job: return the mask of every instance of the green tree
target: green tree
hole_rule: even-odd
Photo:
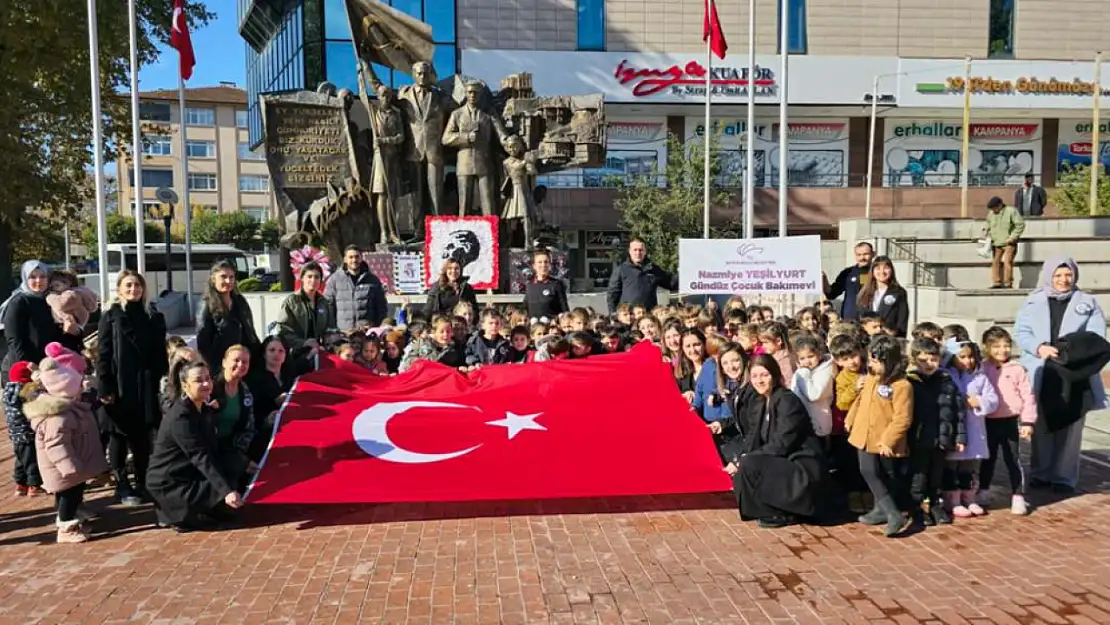
[[[192,242],[200,244],[219,244],[232,245],[240,249],[246,250],[257,247],[257,237],[260,228],[259,223],[244,212],[216,213],[209,210],[196,210],[193,215],[192,224]]]
[[[4,192],[0,194],[0,273],[10,268],[13,229],[19,227],[21,215],[31,209],[53,212],[59,220],[94,194],[85,174],[93,159],[88,147],[92,144],[91,98],[86,3],[75,0],[57,0],[46,2],[0,2],[0,103],[0,170],[0,180],[4,180]],[[112,160],[119,143],[130,137],[130,100],[117,94],[127,91],[129,80],[129,28],[126,2],[99,2],[97,18],[101,97],[104,119],[105,159]],[[139,57],[142,65],[152,64],[159,55],[159,45],[168,42],[173,3],[166,0],[137,0]],[[188,1],[185,13],[194,32],[214,17],[201,1]],[[6,290],[10,277],[0,274],[0,290]]]
[[[1091,170],[1089,166],[1080,165],[1072,168],[1058,176],[1056,185],[1050,195],[1050,203],[1058,208],[1063,216],[1090,216],[1090,198]],[[1101,216],[1110,216],[1110,176],[1100,174],[1098,189],[1098,205],[1094,214]]]
[[[622,182],[614,205],[621,214],[620,224],[632,235],[644,240],[653,262],[670,271],[678,270],[678,239],[683,238],[701,238],[703,233],[704,183],[704,149],[702,141],[690,141],[685,144],[672,134],[668,139],[667,162],[665,167],[648,175],[638,176]],[[711,206],[728,206],[731,196],[724,188],[741,186],[737,175],[728,171],[714,138],[710,137]],[[711,228],[711,236],[718,236],[727,231],[734,231],[736,224],[730,224],[724,229]]]
[[[51,217],[35,213],[21,219],[18,233],[13,242],[12,253],[12,262],[17,266],[28,260],[35,259],[50,263],[60,263],[64,258],[64,239],[63,230],[64,226]]]
[[[136,239],[135,222],[133,218],[117,215],[108,215],[106,219],[107,233],[107,244],[134,244]],[[94,258],[98,257],[98,234],[95,218],[91,223],[87,223],[81,231],[80,236],[81,243],[86,247],[88,258]],[[147,244],[163,243],[165,239],[164,229],[159,223],[151,221],[144,221],[144,236]]]
[[[259,237],[264,247],[271,248],[275,248],[279,245],[281,234],[281,225],[275,220],[266,220],[259,225]]]

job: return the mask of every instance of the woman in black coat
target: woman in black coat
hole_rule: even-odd
[[[111,468],[116,480],[116,498],[126,506],[139,506],[145,494],[145,481],[153,436],[161,420],[159,400],[159,383],[168,370],[165,322],[163,316],[148,305],[145,281],[141,275],[131,270],[122,270],[119,275],[117,286],[118,299],[100,319],[98,330],[99,353],[96,364],[99,391],[107,416],[108,446]],[[135,480],[134,489],[127,473],[127,456],[129,448],[133,458]]]
[[[570,312],[565,286],[562,281],[551,277],[551,269],[552,261],[550,252],[546,250],[539,250],[534,253],[532,262],[534,274],[533,279],[526,285],[525,304],[529,319],[534,322],[543,319],[549,322],[554,322],[560,313]]]
[[[250,354],[244,346],[231,346],[223,356],[221,369],[215,377],[211,399],[215,405],[218,446],[217,464],[224,469],[224,474],[233,479],[232,483],[245,488],[245,478],[250,461],[248,456],[257,428],[257,416],[254,396],[245,381],[250,367]]]
[[[7,302],[3,316],[4,333],[8,347],[2,368],[5,374],[13,363],[23,361],[38,363],[45,358],[45,346],[52,342],[58,342],[70,349],[80,353],[84,347],[80,338],[65,333],[55,321],[46,300],[48,292],[50,270],[42,261],[30,260],[22,264],[20,275],[22,284]]]
[[[218,467],[218,441],[213,410],[208,407],[213,385],[208,368],[203,362],[181,360],[170,374],[177,376],[178,386],[182,391],[161,424],[155,443],[147,479],[147,489],[155,501],[159,527],[171,527],[180,532],[195,530],[203,521],[204,516],[221,516],[226,507],[239,508],[244,502],[234,487],[234,481]]]
[[[207,291],[197,315],[197,348],[201,355],[210,366],[217,369],[227,348],[237,344],[246,346],[254,355],[260,344],[253,322],[252,312],[246,300],[236,289],[235,266],[228,261],[220,261],[212,267]]]
[[[856,309],[859,313],[873,312],[878,315],[886,332],[896,337],[905,338],[908,332],[909,310],[907,291],[897,282],[893,265],[889,257],[879,255],[872,263],[868,280],[859,291]]]
[[[247,383],[254,397],[257,429],[247,456],[255,463],[260,463],[272,437],[273,426],[277,411],[281,408],[298,375],[311,371],[311,363],[302,359],[295,365],[287,359],[287,349],[282,339],[277,336],[270,336],[263,340],[261,348],[262,358],[255,361],[247,378]]]
[[[792,524],[797,517],[812,517],[817,514],[819,494],[823,473],[821,444],[813,429],[809,415],[798,397],[782,385],[780,369],[772,356],[764,354],[754,358],[749,370],[749,386],[733,397],[733,424],[740,434],[722,449],[728,463],[724,469],[732,476],[742,519],[757,519],[761,527],[776,528]],[[716,435],[723,429],[718,421],[709,426]]]
[[[424,311],[429,321],[434,315],[453,316],[455,306],[460,302],[468,302],[476,313],[478,309],[478,303],[473,289],[462,274],[462,265],[456,260],[450,259],[445,261],[437,281],[429,291]]]

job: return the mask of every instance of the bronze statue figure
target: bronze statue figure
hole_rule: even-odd
[[[466,84],[466,104],[451,113],[443,136],[443,144],[457,149],[456,174],[458,178],[459,200],[459,216],[466,216],[475,199],[475,190],[482,215],[493,215],[496,202],[495,165],[492,152],[496,149],[493,139],[493,134],[503,143],[509,136],[500,118],[490,114],[479,106],[479,100],[483,86],[475,81]]]
[[[373,159],[370,191],[374,198],[378,222],[379,242],[383,244],[391,243],[396,244],[401,242],[397,232],[394,206],[400,199],[402,152],[405,139],[404,123],[400,112],[395,105],[395,92],[388,86],[380,85],[377,90],[378,101],[371,106],[370,117],[373,136]]]
[[[538,225],[540,220],[534,198],[535,183],[538,172],[533,154],[526,151],[525,143],[519,136],[513,135],[506,142],[508,156],[504,159],[505,181],[503,185],[503,194],[507,194],[508,198],[500,217],[511,223],[516,220],[522,221],[525,247],[532,245],[533,225]]]

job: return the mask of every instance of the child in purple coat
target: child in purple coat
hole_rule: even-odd
[[[981,369],[981,353],[976,343],[965,341],[957,344],[950,361],[948,369],[960,392],[966,406],[965,417],[967,443],[962,450],[959,446],[947,455],[948,465],[944,471],[943,486],[946,501],[953,517],[966,518],[985,514],[984,509],[976,502],[977,480],[980,462],[990,455],[986,432],[986,417],[997,409],[999,400],[997,392],[986,375]]]

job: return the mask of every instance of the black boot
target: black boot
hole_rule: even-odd
[[[886,515],[876,501],[875,506],[868,512],[858,517],[858,521],[862,524],[873,526],[881,525],[886,522]]]
[[[885,515],[885,523],[884,534],[888,537],[893,537],[900,533],[907,525],[907,518],[898,507],[892,496],[888,495],[876,502],[877,506]]]
[[[136,507],[142,505],[142,501],[136,494],[131,484],[126,470],[120,471],[113,471],[113,475],[116,481],[115,494],[117,501],[121,504],[127,507]]]
[[[931,516],[937,525],[946,525],[952,523],[952,519],[947,510],[945,509],[943,497],[939,496],[935,496],[932,500],[930,511]]]

